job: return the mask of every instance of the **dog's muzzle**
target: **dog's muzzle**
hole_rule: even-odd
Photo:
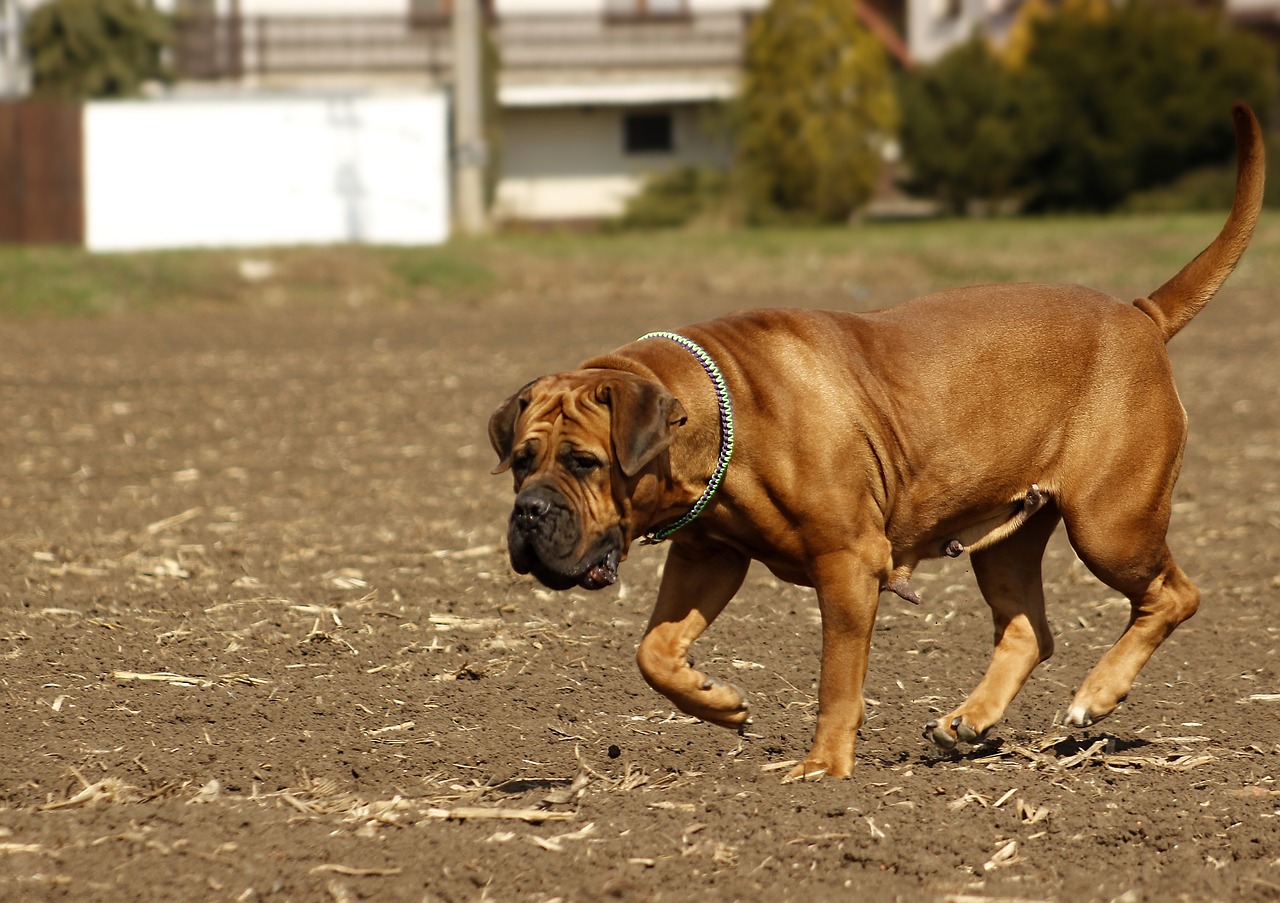
[[[584,546],[581,525],[563,496],[546,486],[523,490],[517,497],[510,520],[508,534],[508,549],[512,567],[519,574],[531,574],[548,588],[559,590],[580,586],[587,589],[600,589],[616,582],[621,555],[621,531],[616,527],[611,528],[595,541],[587,545],[585,553],[578,551]]]

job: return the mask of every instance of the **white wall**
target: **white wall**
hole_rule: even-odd
[[[411,0],[239,0],[241,15],[364,15],[407,14]],[[493,0],[498,16],[554,14],[600,15],[605,11],[608,0]],[[686,0],[685,8],[693,12],[728,12],[761,9],[768,0]],[[679,9],[682,0],[647,0],[651,10]],[[218,0],[219,11],[225,13],[230,10],[231,0]],[[160,0],[158,6],[171,7],[174,0]],[[629,0],[612,0],[625,3]]]
[[[756,11],[763,9],[767,4],[769,0],[689,0],[689,8],[696,13],[716,12]]]
[[[436,244],[447,239],[450,216],[446,143],[446,106],[442,96],[431,94],[367,96],[350,95],[250,97],[88,103],[84,109],[86,244],[91,250],[117,251],[202,246],[249,246],[357,242],[389,244]]]
[[[953,47],[970,39],[975,31],[979,31],[1000,46],[1012,18],[1008,13],[1016,6],[1008,0],[907,0],[907,32],[905,36],[912,59],[921,64],[929,64],[935,62]],[[948,14],[954,9],[958,12],[954,15]]]
[[[705,106],[691,105],[643,107],[566,107],[504,110],[501,123],[503,173],[498,188],[494,212],[498,218],[547,220],[609,218],[623,213],[627,200],[641,188],[646,174],[686,164],[723,165],[729,161],[729,147],[707,128],[710,114]],[[623,150],[622,116],[627,111],[669,108],[673,115],[674,152],[629,154]]]
[[[498,15],[529,15],[570,13],[597,15],[602,14],[608,6],[636,5],[636,0],[494,0],[495,9]],[[769,0],[684,0],[683,5],[681,0],[647,0],[650,11],[678,10],[682,7],[693,13],[749,11],[763,8]],[[259,2],[288,2],[288,0],[259,0]],[[405,4],[409,0],[400,0]]]
[[[269,15],[344,15],[353,16],[370,15],[407,14],[410,0],[239,0],[239,14],[246,16]],[[219,14],[228,14],[231,9],[231,0],[215,0]],[[171,4],[174,0],[165,0]]]
[[[934,62],[953,44],[966,39],[973,32],[973,23],[964,13],[965,3],[961,2],[962,15],[950,16],[943,12],[949,5],[943,0],[920,0],[907,6],[907,32],[905,36],[912,59],[920,63],[927,64]]]
[[[21,95],[26,92],[27,75],[21,41],[21,34],[25,18],[17,2],[0,0],[0,97]]]

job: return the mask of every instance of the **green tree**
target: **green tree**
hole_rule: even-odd
[[[1113,210],[1133,193],[1168,184],[1189,170],[1230,160],[1235,146],[1229,108],[1236,99],[1245,99],[1264,117],[1272,104],[1274,63],[1269,47],[1258,37],[1231,29],[1216,12],[1132,1],[1113,10],[1090,0],[1066,0],[1056,11],[1040,10],[1024,19],[1028,38],[1003,62],[977,41],[956,48],[931,68],[904,78],[901,89],[906,119],[902,144],[917,190],[930,192],[958,210],[973,198],[1019,196],[1030,210]]]
[[[972,200],[1000,201],[1014,196],[1029,156],[1036,152],[1027,123],[1045,99],[1045,87],[1036,73],[1009,70],[982,38],[976,37],[945,55],[936,65],[903,75],[900,90],[903,118],[901,138],[903,153],[910,165],[909,190],[938,198],[954,213],[964,214]]]
[[[1273,61],[1269,49],[1259,38],[1231,29],[1217,14],[1184,7],[1160,7],[1132,1],[1103,19],[1066,15],[1037,24],[1026,65],[1040,73],[1053,90],[1036,126],[1042,130],[1042,149],[1028,164],[1037,175],[1031,203],[1041,209],[1077,207],[1105,210],[1116,206],[1134,191],[1166,183],[1190,169],[1230,158],[1234,141],[1229,111],[1232,101],[1244,99],[1263,115],[1271,105]]]
[[[834,221],[845,219],[868,200],[882,167],[882,148],[897,128],[898,110],[888,62],[879,41],[857,21],[850,0],[774,0],[752,23],[747,40],[744,89],[740,100],[734,180],[744,215],[750,223],[782,218],[804,218]]]
[[[131,96],[138,93],[144,81],[166,78],[160,55],[169,40],[168,22],[161,14],[135,0],[51,0],[32,12],[23,36],[24,45],[32,60],[34,93],[38,96],[67,100]]]

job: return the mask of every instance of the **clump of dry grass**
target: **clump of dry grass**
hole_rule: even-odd
[[[206,688],[238,684],[243,685],[258,685],[270,683],[267,679],[253,677],[243,672],[231,672],[214,678],[197,676],[188,676],[166,671],[149,672],[111,671],[112,678],[120,682],[156,682],[178,687]]]
[[[38,807],[42,811],[49,811],[80,807],[91,807],[100,804],[118,804],[135,802],[143,798],[141,793],[133,786],[118,778],[107,777],[94,782],[87,781],[74,767],[72,773],[81,785],[81,790],[61,800],[50,801]]]
[[[1116,752],[1116,738],[1103,737],[1092,742],[1089,746],[1061,756],[1054,754],[1058,747],[1072,747],[1078,742],[1069,736],[1055,735],[1044,738],[1032,745],[1008,743],[979,750],[973,762],[991,767],[1010,767],[1051,772],[1063,772],[1088,764],[1099,764],[1112,770],[1122,771],[1134,768],[1152,767],[1172,771],[1186,771],[1218,760],[1223,756],[1213,751],[1192,752],[1188,750],[1167,754],[1128,754]],[[1180,744],[1207,742],[1205,737],[1154,738],[1149,744]]]

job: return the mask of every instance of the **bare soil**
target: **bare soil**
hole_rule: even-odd
[[[851,293],[821,278],[789,298],[761,297],[747,286],[567,282],[552,274],[476,302],[232,308],[5,323],[0,378],[0,899],[521,901],[676,900],[1280,900],[1280,312],[1269,284],[1233,283],[1172,345],[1191,433],[1170,542],[1205,595],[1200,613],[1165,643],[1117,715],[1087,732],[1056,727],[1074,687],[1126,623],[1127,603],[1092,579],[1057,538],[1045,564],[1058,654],[1039,669],[986,747],[942,754],[920,737],[923,723],[952,708],[976,682],[990,653],[990,622],[964,560],[932,564],[917,576],[923,607],[883,597],[868,683],[869,711],[853,780],[784,786],[785,763],[806,753],[816,714],[818,618],[813,596],[758,571],[697,648],[699,664],[750,693],[756,721],[745,738],[677,715],[641,681],[632,656],[662,569],[662,548],[635,549],[614,589],[553,594],[509,571],[502,546],[510,479],[493,476],[484,425],[493,406],[525,381],[642,334],[763,302],[875,307],[896,290]]]

